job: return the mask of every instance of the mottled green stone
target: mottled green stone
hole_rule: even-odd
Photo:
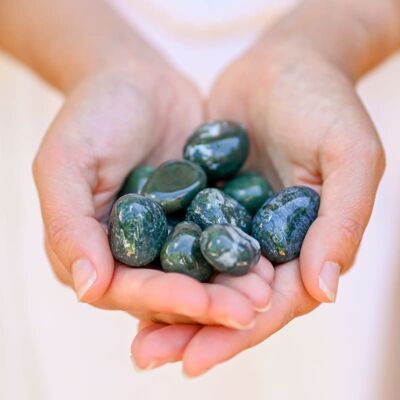
[[[182,222],[176,226],[174,230],[162,249],[160,258],[163,270],[167,272],[172,272],[181,273],[203,282],[208,280],[211,276],[213,272],[213,268],[206,260],[202,254],[200,248],[200,236],[202,232],[198,225],[188,222]]]
[[[220,190],[215,188],[207,188],[198,193],[191,203],[187,210],[186,216],[186,220],[194,222],[203,229],[215,224],[228,224],[236,226],[248,234],[251,230],[251,226],[252,218],[249,212],[240,204],[235,200]]]
[[[167,237],[167,219],[160,205],[152,200],[144,197],[138,194],[126,194],[118,199],[113,206],[110,218],[109,227],[109,240],[112,253],[115,259],[131,267],[143,266],[148,264],[157,258],[164,243]]]
[[[284,189],[266,201],[266,203],[262,206],[253,219],[252,236],[260,242],[262,252],[272,263],[281,263],[289,261],[299,256],[302,244],[308,230],[313,222],[317,217],[320,201],[319,194],[310,188],[301,186],[297,186]]]
[[[118,197],[122,196],[129,193],[136,193],[140,194],[143,188],[147,181],[154,171],[156,169],[152,166],[146,165],[141,165],[136,168],[129,174],[124,183],[119,193]]]
[[[249,151],[249,141],[246,129],[241,125],[237,123],[229,121],[212,121],[202,125],[196,129],[187,142],[185,146],[183,155],[185,159],[189,160],[201,166],[205,171],[210,180],[216,180],[225,179],[234,176],[239,170],[247,159]]]
[[[254,172],[247,172],[238,176],[227,182],[224,188],[224,192],[234,198],[248,210],[251,214],[255,214],[268,198],[272,196],[274,192],[271,186],[265,178],[261,174]]]
[[[175,161],[169,161],[164,163],[156,169],[142,190],[142,194],[158,202],[163,208],[166,213],[172,213],[186,208],[197,193],[206,187],[207,183],[207,178],[205,173],[198,165],[186,160],[179,160]]]
[[[214,225],[207,228],[202,234],[200,240],[201,250],[205,258],[217,271],[235,276],[240,276],[248,273],[253,266],[259,261],[261,253],[259,243],[255,239],[236,227],[231,225]]]

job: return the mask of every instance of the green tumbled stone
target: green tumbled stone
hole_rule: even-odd
[[[236,227],[229,225],[213,225],[206,229],[202,234],[200,240],[201,251],[206,259],[217,271],[236,276],[240,276],[248,273],[253,266],[259,261],[261,252],[259,243],[255,239]]]
[[[200,249],[200,236],[202,232],[200,228],[195,224],[188,222],[182,222],[176,226],[174,230],[162,249],[160,257],[163,270],[167,272],[175,272],[185,274],[203,282],[208,280],[211,276],[213,272],[213,268],[206,260],[203,256]]]
[[[191,162],[184,160],[178,160],[176,161],[169,161],[164,163],[156,169],[142,190],[142,194],[158,202],[163,208],[166,213],[172,213],[186,208],[196,194],[206,187],[207,183],[207,178],[205,172],[197,165]]]
[[[129,174],[124,183],[124,184],[119,193],[119,197],[129,193],[136,193],[140,194],[144,186],[149,178],[153,173],[155,169],[153,166],[145,165],[141,165],[136,168]]]
[[[274,192],[267,180],[260,174],[255,172],[247,172],[238,176],[227,182],[224,188],[224,192],[234,198],[247,209],[250,213],[255,214],[268,198],[272,196]]]
[[[129,266],[143,266],[148,264],[157,258],[164,243],[167,237],[167,219],[160,205],[152,200],[137,194],[126,194],[118,199],[114,205],[110,216],[109,229],[109,240],[112,253],[115,259]]]
[[[251,230],[251,226],[252,218],[249,212],[240,204],[235,200],[220,190],[215,188],[207,188],[198,193],[191,203],[187,210],[186,216],[186,220],[193,222],[200,226],[203,229],[215,224],[228,224],[236,226],[248,234]]]
[[[249,151],[249,141],[246,129],[240,124],[229,121],[212,121],[199,126],[188,140],[184,148],[184,158],[193,162],[201,166],[205,171],[208,177],[212,180],[226,179],[235,175],[246,161]]]
[[[307,187],[299,186],[287,188],[278,193],[266,201],[254,217],[252,231],[252,236],[259,241],[263,253],[272,263],[281,263],[289,261],[299,256],[303,241],[312,223],[317,217],[320,201],[320,196],[312,189]]]

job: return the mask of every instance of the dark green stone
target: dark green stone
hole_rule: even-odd
[[[160,258],[163,270],[167,272],[175,272],[184,274],[203,282],[208,280],[211,276],[213,272],[213,268],[206,260],[203,256],[200,249],[200,236],[202,232],[200,228],[195,224],[188,222],[182,222],[176,226],[174,230],[162,249]]]
[[[252,218],[249,212],[240,204],[235,200],[220,190],[215,188],[207,188],[198,193],[191,203],[187,210],[186,216],[186,220],[194,222],[203,229],[215,224],[228,224],[236,226],[248,234],[251,230],[251,226]]]
[[[169,161],[164,163],[156,169],[142,190],[142,194],[158,202],[163,208],[166,213],[172,213],[186,208],[197,193],[206,187],[207,183],[207,178],[205,173],[197,164],[184,160],[179,160],[175,161]]]
[[[207,228],[202,234],[200,240],[201,251],[206,259],[217,271],[235,276],[240,276],[248,273],[253,266],[259,261],[261,252],[259,243],[255,239],[236,227],[231,225],[214,225]]]
[[[249,151],[249,141],[246,129],[241,125],[237,123],[229,121],[212,121],[199,126],[188,140],[185,146],[183,155],[185,159],[189,160],[199,165],[203,168],[210,180],[216,180],[225,179],[234,176],[239,170],[247,159]]]
[[[109,240],[113,256],[117,260],[129,266],[143,266],[148,264],[157,258],[164,243],[167,237],[167,219],[160,205],[152,200],[137,194],[128,194],[119,198],[115,203],[111,213],[109,225]]]
[[[313,190],[307,187],[298,186],[284,189],[269,199],[256,214],[253,221],[252,236],[260,242],[262,253],[272,262],[277,263],[281,263],[289,261],[299,256],[302,244],[308,230],[313,222],[317,217],[320,201],[319,195]]]
[[[141,165],[134,169],[128,176],[125,181],[123,186],[120,191],[118,197],[122,196],[129,193],[136,193],[140,194],[142,189],[146,183],[150,176],[151,176],[155,169],[153,166],[145,165]]]
[[[248,210],[251,214],[255,214],[265,202],[270,197],[275,193],[268,182],[261,174],[254,172],[248,172],[240,175],[227,182],[224,188],[224,192],[234,198]]]

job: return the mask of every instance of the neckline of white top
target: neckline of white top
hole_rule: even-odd
[[[177,17],[173,12],[168,12],[168,8],[160,8],[151,0],[129,0],[129,5],[127,0],[111,0],[124,14],[133,17],[139,17],[144,18],[147,22],[161,30],[172,35],[180,38],[185,37],[196,40],[212,40],[225,39],[228,37],[242,36],[262,29],[269,26],[277,20],[282,14],[284,7],[274,7],[269,6],[255,12],[242,15],[238,17],[233,17],[222,21],[206,23],[205,21],[198,22]]]

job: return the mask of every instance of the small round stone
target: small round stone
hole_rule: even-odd
[[[186,208],[197,193],[206,187],[207,183],[207,178],[205,173],[198,165],[186,160],[178,160],[165,162],[156,169],[142,190],[142,194],[158,202],[163,208],[166,213],[172,213]]]
[[[249,212],[240,204],[235,200],[220,190],[215,188],[207,188],[198,193],[189,206],[186,213],[186,220],[194,222],[203,229],[216,224],[228,224],[236,226],[245,232],[250,234],[252,218]]]
[[[313,222],[317,218],[320,201],[320,197],[313,189],[301,186],[297,186],[284,189],[271,198],[262,206],[253,219],[252,236],[260,242],[262,252],[272,263],[281,263],[289,261],[299,256],[302,245],[307,232]]]
[[[249,141],[246,129],[241,125],[237,123],[229,121],[212,121],[199,126],[188,140],[185,146],[183,155],[185,159],[189,160],[201,166],[211,180],[216,180],[225,179],[234,176],[239,170],[247,159],[249,151]]]
[[[265,202],[270,197],[275,193],[268,182],[261,174],[254,172],[246,172],[238,176],[227,182],[224,188],[224,192],[234,198],[248,210],[251,214],[255,214]]]
[[[129,193],[135,193],[140,194],[142,189],[151,175],[152,175],[155,169],[153,166],[145,165],[141,165],[136,168],[129,174],[124,183],[124,184],[119,193],[119,197]]]
[[[174,230],[162,249],[160,258],[161,260],[162,269],[167,272],[172,272],[181,273],[192,277],[202,282],[207,281],[211,276],[213,272],[213,268],[206,260],[202,254],[200,248],[200,236],[202,232],[200,228],[195,224],[188,222],[182,222],[176,226]]]
[[[157,258],[164,243],[167,237],[167,219],[160,205],[152,200],[137,194],[128,194],[121,197],[115,202],[110,216],[109,229],[109,240],[112,253],[115,259],[131,267],[143,266],[148,264]]]
[[[200,240],[201,251],[206,259],[217,271],[235,276],[240,276],[248,273],[253,266],[256,265],[260,258],[261,252],[259,243],[255,239],[236,227],[231,225],[214,225],[207,228],[202,234]]]

